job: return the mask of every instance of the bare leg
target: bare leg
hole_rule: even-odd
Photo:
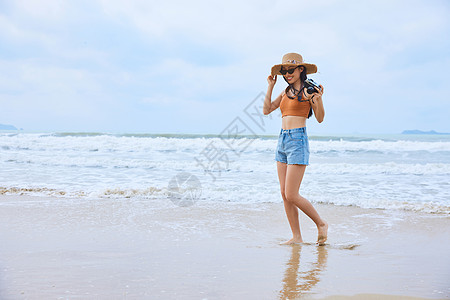
[[[292,239],[280,244],[286,244],[301,243],[303,242],[300,229],[298,214],[298,209],[296,205],[288,201],[287,200],[285,194],[285,182],[286,176],[287,164],[279,162],[277,162],[277,166],[278,174],[280,185],[280,190],[284,201],[284,205],[286,213],[293,235]]]
[[[299,192],[300,184],[301,184],[306,167],[305,165],[287,165],[286,175],[285,180],[285,195],[288,202],[290,202],[300,209],[309,217],[313,220],[316,225],[318,229],[318,238],[317,242],[322,245],[327,239],[327,235],[328,225],[325,221],[321,219],[318,213],[311,203],[304,197],[300,196]]]

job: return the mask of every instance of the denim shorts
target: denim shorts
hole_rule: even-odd
[[[279,134],[278,144],[276,152],[275,160],[283,163],[290,164],[309,165],[309,156],[310,152],[308,139],[306,131],[306,126],[301,128],[287,129],[288,130],[281,129],[280,136]]]

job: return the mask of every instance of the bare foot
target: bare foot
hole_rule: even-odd
[[[302,238],[293,238],[289,240],[284,242],[280,243],[280,245],[287,245],[298,244],[303,243],[303,242]]]
[[[328,224],[324,221],[324,224],[320,226],[318,226],[318,238],[317,243],[320,245],[324,245],[327,239]]]

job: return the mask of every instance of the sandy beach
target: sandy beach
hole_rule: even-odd
[[[96,200],[2,195],[0,199],[0,299],[297,299],[413,299],[417,298],[446,299],[450,297],[450,229],[449,216],[402,211],[392,211],[328,205],[316,205],[319,211],[330,224],[329,239],[325,247],[315,246],[316,231],[313,223],[302,214],[301,223],[305,245],[280,246],[279,243],[290,238],[290,231],[281,203],[244,204],[240,203],[204,203],[200,201],[189,207],[178,207],[167,199],[100,199]]]

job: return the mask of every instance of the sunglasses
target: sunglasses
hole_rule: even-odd
[[[292,69],[284,70],[285,69],[281,68],[280,72],[282,75],[286,75],[287,73],[289,74],[293,74],[293,73],[298,67],[294,68],[290,68]]]

